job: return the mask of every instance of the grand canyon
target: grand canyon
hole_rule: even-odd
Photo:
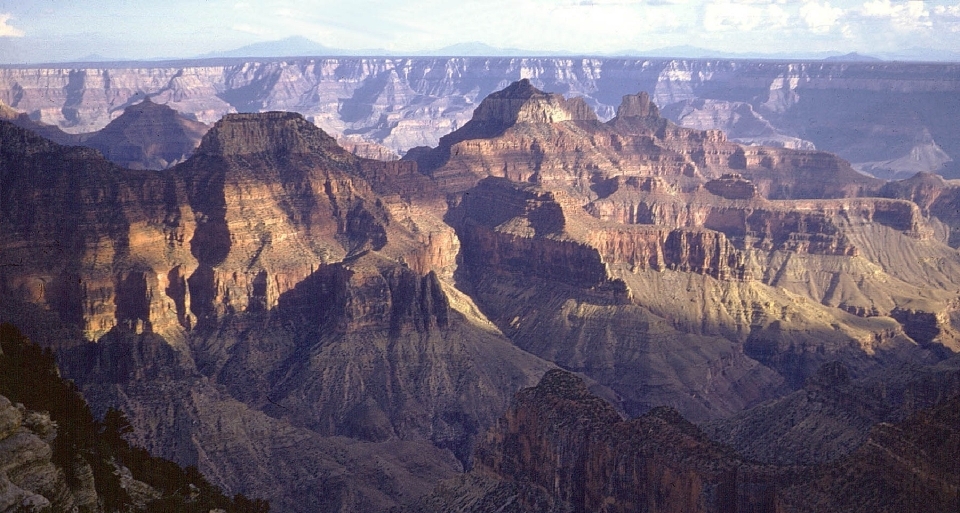
[[[302,58],[0,68],[0,319],[5,325],[0,363],[26,339],[54,351],[60,376],[73,382],[97,419],[127,418],[124,442],[194,470],[241,506],[249,497],[269,501],[271,511],[716,511],[954,511],[960,496],[960,203],[958,119],[960,80],[956,64],[470,57],[466,58]],[[104,510],[96,472],[51,458],[51,415],[0,399],[0,489],[0,508]],[[121,487],[144,509],[161,494],[115,459]]]

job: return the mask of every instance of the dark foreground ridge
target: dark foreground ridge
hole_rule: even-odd
[[[748,461],[727,446],[713,442],[672,408],[659,407],[636,419],[623,421],[607,403],[588,393],[584,382],[568,372],[556,370],[547,373],[538,386],[518,392],[510,409],[477,450],[477,468],[467,475],[445,483],[410,511],[457,512],[501,511],[506,512],[738,512],[772,513],[786,511],[796,512],[951,511],[958,506],[960,483],[960,441],[959,396],[954,396],[898,424],[878,424],[865,444],[851,456],[820,466],[775,466]]]

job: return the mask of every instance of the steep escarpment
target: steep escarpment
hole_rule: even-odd
[[[713,442],[675,411],[662,407],[634,420],[623,420],[605,402],[588,393],[582,381],[560,370],[548,372],[538,386],[518,392],[508,412],[489,433],[477,453],[478,467],[470,475],[443,483],[430,495],[420,500],[410,511],[753,511],[764,512],[787,511],[871,511],[889,506],[910,511],[942,511],[955,507],[959,478],[954,459],[958,454],[955,418],[956,395],[897,424],[878,424],[860,450],[833,464],[802,467],[763,464],[745,459],[728,446]],[[918,491],[926,498],[921,503],[916,500]]]
[[[547,510],[594,511],[603,508],[614,511],[635,511],[639,509],[658,511],[726,511],[749,507],[759,511],[773,511],[775,483],[769,470],[742,461],[730,450],[712,443],[674,410],[663,408],[631,421],[623,421],[609,405],[589,394],[582,382],[568,373],[552,371],[534,388],[520,392],[508,412],[478,450],[478,471],[538,489],[553,503]]]
[[[477,464],[477,444],[508,405],[512,394],[555,366],[580,373],[621,412],[689,434],[664,405],[697,422],[723,418],[802,389],[827,362],[841,361],[853,380],[876,376],[905,364],[935,364],[960,348],[957,326],[960,259],[949,243],[948,225],[931,214],[937,184],[871,197],[881,186],[831,154],[737,145],[717,131],[682,128],[663,118],[648,94],[626,95],[612,121],[603,123],[580,102],[542,91],[521,81],[482,102],[475,117],[433,149],[420,149],[398,163],[361,159],[300,114],[283,112],[228,114],[208,131],[192,157],[166,171],[136,171],[115,166],[91,149],[62,147],[2,122],[1,314],[41,334],[43,325],[65,325],[46,338],[59,349],[64,373],[80,385],[100,414],[113,405],[128,413],[135,440],[181,463],[192,464],[225,490],[266,497],[283,509],[385,510],[411,502],[441,479]],[[650,481],[654,495],[681,483],[683,505],[755,500],[749,485],[738,492],[739,461],[718,474],[706,467],[669,470],[678,480]],[[521,487],[534,502],[581,500]],[[619,497],[620,491],[583,488],[583,496]],[[359,119],[367,114],[359,100],[346,110]],[[399,77],[389,76],[398,98],[407,93]],[[629,452],[617,444],[589,450]],[[380,97],[373,112],[391,113]],[[696,434],[690,443],[716,448]],[[567,438],[550,450],[577,445]]]
[[[704,181],[736,172],[753,181],[761,195],[770,199],[821,198],[858,196],[879,189],[880,182],[858,174],[845,162],[833,155],[821,152],[768,148],[743,147],[728,141],[719,130],[703,131],[679,127],[663,118],[645,93],[624,96],[616,117],[605,124],[583,113],[586,105],[539,91],[527,81],[521,81],[483,100],[470,122],[442,139],[436,149],[412,151],[406,158],[417,161],[421,169],[436,180],[442,189],[458,193],[485,176],[503,177],[518,182],[554,183],[585,192],[595,187],[598,181],[615,177],[663,177],[687,191]]]
[[[170,317],[161,294],[163,276],[144,272],[144,265],[158,256],[137,254],[139,242],[168,236],[174,228],[157,221],[152,230],[137,230],[138,223],[145,225],[150,219],[163,220],[169,211],[163,197],[169,178],[145,172],[128,172],[106,161],[92,149],[58,146],[2,121],[5,157],[2,170],[3,192],[4,257],[3,288],[8,295],[45,305],[58,312],[63,319],[79,325],[91,335],[104,333],[117,324],[136,324],[148,320],[161,326],[177,325],[175,317]],[[118,313],[117,296],[124,287],[125,279],[140,272],[143,298],[153,298]],[[144,311],[153,308],[153,319],[144,319]]]
[[[582,98],[605,121],[615,116],[620,97],[644,89],[675,123],[701,130],[724,130],[730,139],[747,143],[823,150],[836,153],[859,168],[882,178],[906,177],[922,170],[954,176],[960,140],[952,126],[957,114],[954,98],[960,89],[953,64],[888,62],[880,63],[761,61],[694,59],[487,57],[337,57],[167,62],[146,66],[142,63],[107,63],[94,65],[8,68],[0,70],[0,100],[33,119],[75,133],[96,132],[145,95],[199,121],[211,124],[227,113],[279,110],[297,111],[332,134],[361,136],[401,154],[415,146],[436,146],[440,138],[467,123],[483,98],[524,77],[540,89]]]
[[[476,437],[497,417],[513,392],[534,380],[551,365],[514,347],[451,282],[459,242],[453,230],[435,216],[437,201],[413,165],[364,160],[340,148],[332,138],[295,113],[229,115],[212,128],[191,158],[166,172],[137,171],[116,167],[91,150],[60,147],[6,124],[3,173],[4,316],[43,325],[52,321],[23,314],[38,305],[66,325],[76,325],[93,344],[67,338],[57,341],[66,374],[79,384],[99,412],[112,405],[126,411],[138,442],[180,463],[196,465],[209,479],[230,491],[267,497],[282,510],[302,510],[316,504],[356,510],[387,509],[427,491],[433,481],[469,465]],[[411,204],[405,186],[428,199]],[[303,468],[322,469],[308,476]]]
[[[726,415],[779,393],[780,387],[799,388],[825,361],[847,360],[858,375],[892,360],[934,357],[942,347],[959,348],[953,323],[954,299],[949,283],[960,262],[944,242],[940,226],[911,201],[860,196],[877,186],[831,155],[782,149],[746,148],[725,141],[722,135],[676,127],[660,117],[646,94],[625,96],[618,116],[609,123],[568,120],[513,123],[496,135],[472,140],[468,130],[450,135],[457,142],[422,155],[442,155],[447,161],[430,172],[443,189],[461,191],[447,217],[462,242],[463,268],[457,271],[488,317],[521,348],[566,367],[581,371],[618,391],[628,414],[638,415],[656,404],[669,404],[696,421]],[[508,90],[521,106],[550,97],[517,83]],[[685,357],[670,361],[657,341],[684,338]],[[697,378],[688,369],[703,358],[716,366]],[[646,146],[603,146],[626,138],[643,139]],[[594,154],[618,159],[587,165]],[[656,160],[658,167],[628,165]]]

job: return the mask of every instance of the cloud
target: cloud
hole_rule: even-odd
[[[12,26],[7,23],[13,16],[9,13],[0,13],[0,37],[25,37],[25,32]]]
[[[897,29],[906,30],[932,27],[930,13],[927,9],[925,1],[915,0],[894,3],[889,0],[873,0],[863,4],[860,14],[866,17],[886,19]]]
[[[949,17],[954,18],[960,18],[960,4],[955,6],[947,5],[939,5],[934,8],[934,13],[939,16]]]
[[[844,13],[843,9],[836,7],[832,7],[828,1],[821,5],[821,4],[815,1],[803,3],[799,10],[799,14],[809,28],[816,33],[825,33],[830,31],[837,23],[840,18]]]
[[[708,32],[734,31],[751,31],[757,29],[774,29],[787,26],[791,16],[778,2],[766,0],[751,0],[738,2],[726,0],[721,0],[704,5],[703,19],[704,27]]]
[[[956,5],[939,5],[934,7],[933,14],[934,21],[938,27],[945,27],[949,32],[954,33],[960,32],[960,4]]]

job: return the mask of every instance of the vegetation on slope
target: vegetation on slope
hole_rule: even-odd
[[[205,512],[216,509],[239,513],[267,513],[270,505],[261,499],[251,500],[239,493],[230,499],[205,479],[194,466],[182,468],[172,461],[152,456],[144,449],[131,446],[123,437],[133,429],[122,412],[110,409],[102,421],[95,420],[89,407],[72,383],[62,379],[57,369],[53,352],[30,342],[14,325],[3,323],[0,327],[0,394],[30,410],[49,412],[57,427],[57,435],[53,442],[53,462],[65,471],[68,482],[76,482],[80,477],[72,474],[78,466],[71,464],[78,458],[85,460],[93,470],[96,490],[102,511],[191,512]],[[158,492],[159,498],[135,500],[121,482],[119,467],[125,467],[137,481],[144,483]]]

